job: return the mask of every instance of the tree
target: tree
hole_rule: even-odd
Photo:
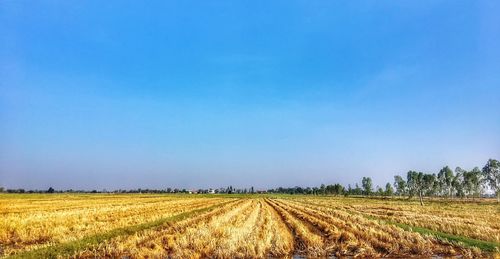
[[[407,173],[407,177],[406,184],[407,182],[407,187],[409,198],[411,198],[416,195],[417,185],[416,180],[418,173],[415,171],[408,171]]]
[[[363,177],[362,180],[362,184],[363,190],[365,195],[370,195],[372,192],[372,179],[369,177]]]
[[[470,196],[474,199],[475,196],[480,196],[482,191],[481,185],[483,181],[482,180],[482,174],[481,170],[477,167],[475,167],[472,171],[466,172],[464,172],[464,192]]]
[[[493,159],[489,159],[487,163],[483,168],[482,171],[484,178],[486,182],[489,186],[495,193],[497,197],[497,202],[500,202],[500,162],[497,160]]]
[[[434,182],[430,190],[428,190],[429,195],[435,196],[440,194],[441,190],[439,181],[438,180],[436,175],[434,174],[432,174],[434,178]]]
[[[383,196],[385,194],[383,189],[379,186],[377,184],[376,191],[377,195],[379,196]]]
[[[396,188],[396,192],[399,196],[404,195],[406,194],[406,190],[407,186],[406,182],[401,176],[397,175],[395,176],[394,177],[394,187]]]
[[[333,194],[337,195],[341,195],[345,192],[345,188],[340,184],[337,183],[332,186],[332,190]]]
[[[321,184],[320,189],[320,193],[323,195],[327,194],[326,193],[326,189],[325,184]]]
[[[392,196],[394,194],[394,190],[390,183],[387,183],[385,187],[385,195],[388,196]]]
[[[355,185],[354,191],[353,189],[354,195],[362,195],[363,191],[362,190],[359,186],[357,182]]]
[[[408,189],[410,194],[410,198],[414,196],[414,195],[418,195],[419,197],[420,203],[423,207],[423,202],[424,182],[424,175],[422,172],[410,171],[407,174],[407,179]]]
[[[47,193],[54,193],[55,191],[51,186],[47,191]]]
[[[444,166],[439,172],[437,178],[439,182],[439,185],[441,189],[441,193],[450,197],[452,196],[453,185],[453,181],[454,177],[453,172],[448,166]]]
[[[434,193],[434,185],[436,181],[436,176],[433,174],[423,174],[422,183],[422,188],[421,186],[422,192],[423,194],[427,196],[432,196]]]
[[[465,196],[464,187],[464,175],[466,172],[466,171],[459,167],[456,167],[455,171],[455,175],[453,179],[452,184],[453,188],[456,190],[456,194],[457,196],[462,198]]]

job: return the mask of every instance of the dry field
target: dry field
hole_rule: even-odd
[[[422,207],[415,203],[399,199],[379,199],[299,196],[163,195],[5,195],[0,195],[0,255],[4,257],[64,257],[85,258],[108,257],[156,258],[160,257],[187,258],[212,257],[224,258],[245,257],[291,257],[296,255],[314,257],[345,256],[378,257],[405,257],[409,256],[428,257],[498,257],[500,229],[500,205],[489,201],[471,203],[441,201],[431,202]]]

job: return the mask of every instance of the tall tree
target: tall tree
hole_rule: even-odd
[[[482,175],[482,173],[480,169],[476,167],[471,171],[465,172],[464,171],[463,176],[464,182],[463,180],[464,191],[467,195],[472,196],[473,200],[475,196],[480,196],[481,194]]]
[[[455,175],[452,182],[453,187],[456,192],[456,195],[459,197],[463,197],[465,196],[464,187],[464,175],[466,172],[466,171],[459,167],[456,167],[455,171]]]
[[[387,183],[385,187],[385,195],[388,196],[392,196],[394,194],[394,190],[390,183]]]
[[[497,160],[493,159],[489,159],[487,163],[483,168],[482,171],[484,178],[486,182],[489,186],[495,193],[497,197],[497,202],[500,202],[500,162]]]
[[[449,196],[447,197],[452,197],[453,183],[454,175],[452,170],[447,166],[444,166],[439,172],[437,177],[441,188],[442,194],[445,194]]]
[[[436,176],[433,174],[423,174],[422,181],[422,187],[421,187],[423,195],[431,196],[434,195],[434,185],[436,181]]]
[[[359,186],[357,182],[355,185],[354,194],[357,195],[362,195],[363,191],[362,190]]]
[[[436,175],[434,174],[433,173],[434,179],[434,183],[429,192],[430,194],[434,196],[439,195],[441,191],[441,187]]]
[[[372,192],[373,187],[372,186],[372,179],[369,177],[363,177],[362,180],[362,184],[363,190],[365,195],[370,195]]]
[[[404,195],[406,194],[406,190],[407,186],[406,182],[401,176],[397,175],[395,176],[394,177],[394,187],[396,188],[396,192],[399,196]]]
[[[416,195],[417,185],[416,179],[418,174],[416,171],[408,171],[407,173],[407,177],[406,184],[407,182],[407,187],[409,198],[411,198]]]
[[[422,172],[410,171],[407,174],[407,179],[408,189],[410,194],[410,198],[414,196],[414,195],[418,195],[419,197],[420,203],[423,207],[424,181],[424,175]]]
[[[336,195],[342,195],[345,191],[344,185],[343,187],[342,185],[337,183],[333,185],[333,193]]]

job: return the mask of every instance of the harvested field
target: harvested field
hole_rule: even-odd
[[[29,196],[3,195],[0,200],[1,204],[0,240],[2,256],[35,257],[58,256],[80,258],[111,257],[130,257],[135,258],[154,257],[194,258],[209,257],[223,258],[236,257],[290,257],[295,255],[315,257],[346,256],[379,257],[434,256],[491,257],[498,256],[498,204],[488,202],[470,203],[448,202],[444,205],[437,202],[421,207],[411,202],[397,199],[389,200],[378,199],[295,196],[168,195],[57,195]],[[433,217],[443,218],[442,222],[432,222]],[[470,225],[475,226],[482,231],[475,231]],[[450,237],[461,237],[458,241]]]

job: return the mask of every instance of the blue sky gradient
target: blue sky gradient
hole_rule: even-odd
[[[280,186],[309,186],[338,182],[345,184],[359,182],[362,176],[371,176],[376,184],[382,185],[409,170],[436,172],[444,165],[465,167],[483,166],[488,158],[500,158],[500,1],[147,1],[22,1],[0,1],[0,186],[12,188],[102,189],[133,188],[202,188],[228,186],[266,188]]]

